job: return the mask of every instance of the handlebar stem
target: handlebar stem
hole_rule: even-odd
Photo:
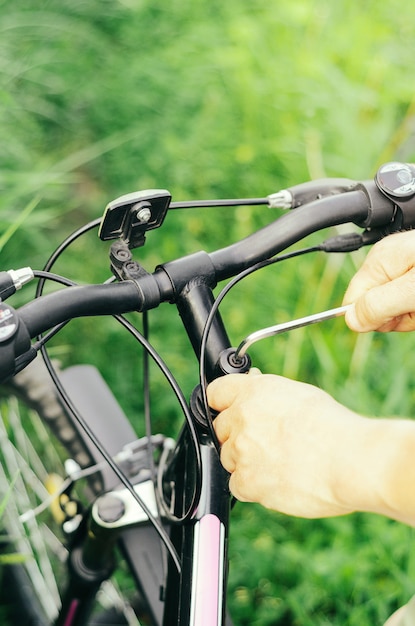
[[[154,275],[158,283],[161,296],[161,301],[169,301],[173,302],[185,291],[189,290],[193,284],[201,281],[213,288],[217,285],[215,269],[211,259],[211,255],[203,251],[200,251],[158,266]],[[166,280],[167,276],[168,282]]]
[[[185,328],[197,357],[200,358],[200,350],[202,337],[207,319],[214,303],[214,297],[212,291],[204,280],[195,281],[194,279],[181,294],[177,301],[177,307]],[[209,340],[207,343],[205,356],[207,377],[210,382],[214,377],[216,364],[222,351],[230,347],[230,341],[227,334],[220,313],[216,314],[209,332]]]

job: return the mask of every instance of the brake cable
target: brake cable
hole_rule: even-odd
[[[231,290],[235,286],[246,277],[259,270],[279,262],[314,252],[323,250],[320,244],[315,246],[311,246],[287,253],[258,263],[251,267],[244,270],[238,274],[226,284],[219,293],[214,303],[206,321],[202,336],[200,351],[199,376],[203,407],[206,416],[211,437],[218,453],[220,454],[220,444],[217,438],[213,425],[213,419],[212,412],[208,404],[207,395],[206,360],[206,355],[208,336],[215,316],[221,303]]]
[[[93,444],[106,460],[109,466],[143,509],[170,553],[178,571],[180,572],[181,566],[175,549],[163,527],[151,513],[148,508],[136,492],[125,474],[116,465],[77,411],[61,384],[47,352],[45,344],[69,322],[65,322],[52,329],[43,337],[39,337],[34,349],[41,352],[43,359],[57,390],[63,401]],[[195,452],[196,474],[197,478],[193,495],[188,509],[182,517],[177,517],[171,514],[156,485],[155,491],[158,504],[162,506],[164,515],[172,523],[183,523],[192,517],[197,506],[200,497],[202,478],[202,465],[196,432],[187,403],[178,384],[167,366],[145,337],[129,322],[122,316],[113,316],[144,347],[144,354],[149,354],[156,363],[169,383],[181,407],[189,429],[193,446]],[[43,271],[36,271],[36,277],[40,279],[37,288],[36,297],[41,297],[45,282],[48,278],[66,286],[76,286],[75,282],[50,272],[50,270],[63,253],[72,244],[80,237],[98,226],[102,220],[98,219],[93,221],[78,229],[64,240],[49,258]],[[145,408],[145,417],[148,426],[149,415],[146,415],[148,409]],[[154,473],[152,473],[153,479],[158,484]],[[116,279],[112,276],[108,282]],[[146,327],[146,320],[144,316],[144,324]]]

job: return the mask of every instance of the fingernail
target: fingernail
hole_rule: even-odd
[[[250,375],[261,375],[262,373],[260,369],[255,367],[251,367],[248,373]]]

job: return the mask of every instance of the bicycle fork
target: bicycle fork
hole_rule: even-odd
[[[108,492],[98,497],[93,504],[88,517],[84,519],[74,538],[70,553],[68,564],[68,584],[63,596],[61,609],[58,617],[55,626],[76,626],[86,624],[95,604],[97,594],[103,582],[109,579],[115,569],[115,558],[116,548],[124,530],[148,523],[148,517],[146,513],[139,505],[128,489],[118,489],[112,492]],[[157,517],[157,509],[152,480],[147,480],[135,485],[134,489],[153,515]]]
[[[68,563],[68,584],[62,599],[62,605],[55,626],[76,626],[86,624],[94,606],[96,596],[103,582],[111,577],[115,567],[114,552],[116,538],[114,534],[106,536],[91,534],[87,531],[88,535],[87,539],[71,550]]]

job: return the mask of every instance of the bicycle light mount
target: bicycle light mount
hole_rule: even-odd
[[[98,233],[101,240],[105,241],[112,240],[118,240],[112,244],[110,252],[111,268],[114,274],[121,279],[137,279],[143,272],[143,268],[132,258],[131,249],[142,247],[145,243],[145,238],[147,231],[160,227],[164,220],[171,201],[171,194],[166,190],[155,189],[135,192],[121,196],[109,203],[106,207]]]
[[[99,231],[99,237],[103,240],[121,239],[131,249],[143,246],[145,242],[145,233],[162,225],[171,201],[171,194],[166,190],[145,190],[124,195],[110,202],[106,207]]]

